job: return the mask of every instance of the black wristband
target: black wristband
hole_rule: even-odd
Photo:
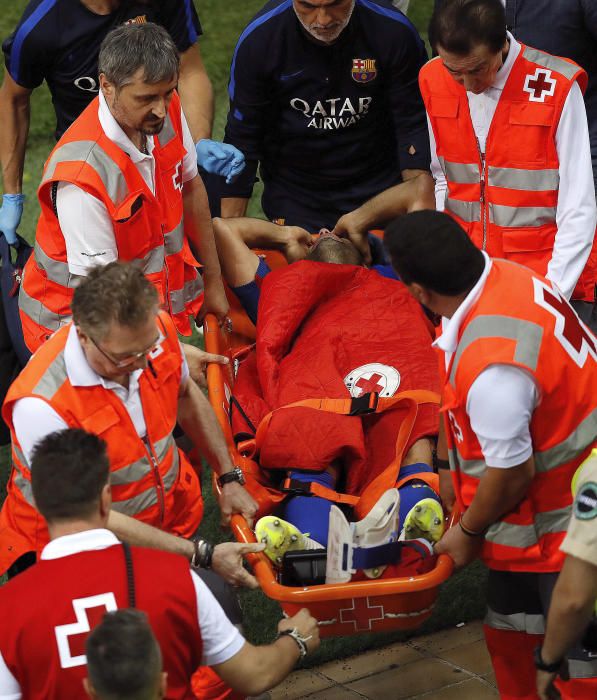
[[[534,651],[534,662],[536,669],[549,673],[557,673],[562,665],[563,659],[561,659],[553,663],[549,664],[544,662],[541,654],[542,650],[542,646],[538,645]]]
[[[450,465],[449,460],[442,459],[438,457],[436,452],[434,452],[433,457],[433,466],[435,471],[444,470],[450,470]]]
[[[469,537],[473,538],[482,537],[486,535],[487,529],[478,532],[471,530],[464,526],[462,521],[463,515],[460,516],[459,522],[459,526],[463,533]]]

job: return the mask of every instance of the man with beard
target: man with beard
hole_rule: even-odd
[[[100,92],[62,137],[48,159],[38,193],[42,211],[37,225],[35,251],[27,263],[19,301],[25,341],[32,352],[69,319],[73,289],[92,266],[118,260],[135,261],[159,291],[161,306],[169,312],[180,334],[191,335],[190,317],[200,312],[202,286],[205,292],[203,309],[224,317],[228,307],[222,284],[205,190],[198,175],[195,146],[176,92],[180,64],[178,51],[166,30],[153,23],[121,25],[106,36],[99,53],[99,76]],[[194,255],[204,264],[202,285]]]
[[[311,231],[334,227],[338,219],[376,194],[429,168],[430,155],[423,108],[416,77],[427,57],[423,43],[411,22],[388,0],[270,0],[243,31],[233,55],[229,87],[230,105],[225,140],[243,151],[248,165],[236,182],[222,187],[222,216],[244,217],[258,165],[265,188],[262,203],[267,218],[278,223],[299,226]]]

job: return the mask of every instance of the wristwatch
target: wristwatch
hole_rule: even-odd
[[[289,629],[284,630],[278,633],[277,639],[283,636],[288,636],[292,638],[296,643],[299,647],[300,657],[302,659],[307,655],[308,651],[307,642],[312,639],[312,634],[307,637],[302,636],[296,627],[295,628]]]
[[[218,477],[217,482],[219,487],[223,487],[225,484],[237,481],[241,485],[245,485],[245,479],[242,471],[240,467],[235,466],[233,470],[225,473]]]
[[[560,668],[562,664],[563,659],[558,660],[550,664],[546,664],[541,656],[542,646],[538,644],[534,651],[534,663],[537,670],[543,671],[549,673],[556,673]]]

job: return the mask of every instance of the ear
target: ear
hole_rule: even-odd
[[[83,680],[83,684],[86,694],[91,698],[97,698],[97,695],[90,682],[88,678],[84,678]]]
[[[410,293],[420,304],[426,305],[429,298],[429,293],[427,289],[418,283],[413,282],[409,285],[407,285]]]
[[[160,688],[160,693],[159,698],[165,698],[167,693],[167,679],[168,675],[166,671],[161,673]]]
[[[111,491],[111,487],[109,483],[106,483],[101,492],[100,497],[100,513],[102,518],[108,518],[110,511],[112,503]]]
[[[108,100],[112,100],[115,94],[115,88],[113,84],[108,81],[104,73],[100,73],[99,78],[100,89],[101,89],[104,95]]]

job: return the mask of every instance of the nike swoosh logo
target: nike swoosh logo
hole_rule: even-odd
[[[303,69],[291,74],[283,74],[279,76],[282,81],[286,81],[295,77],[297,77],[301,75],[304,71],[304,69]]]

